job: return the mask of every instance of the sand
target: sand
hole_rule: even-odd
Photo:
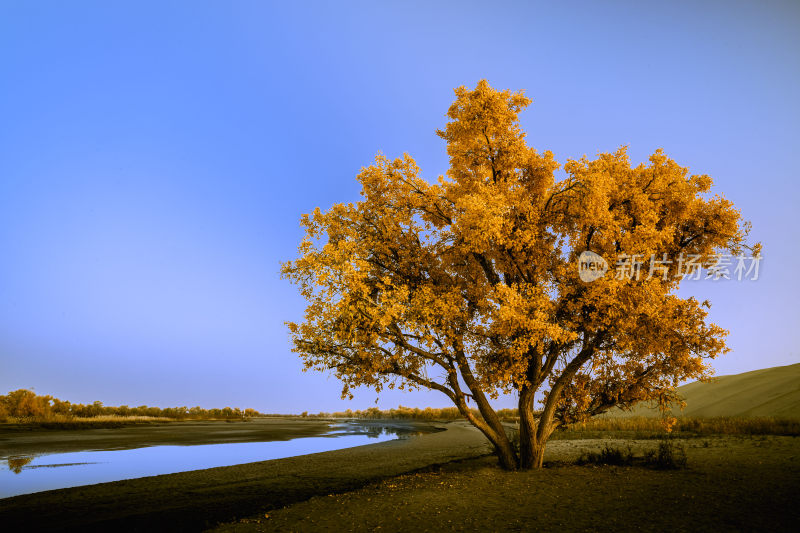
[[[683,410],[676,408],[672,412],[677,416],[710,417],[724,416],[749,417],[768,416],[772,417],[796,419],[800,418],[800,364],[768,368],[739,374],[718,376],[709,382],[693,382],[678,388],[678,392],[687,404]],[[613,410],[604,416],[660,416],[658,409],[641,403],[631,411]]]

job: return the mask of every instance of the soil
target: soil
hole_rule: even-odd
[[[573,461],[585,450],[598,449],[605,444],[626,449],[629,444],[640,451],[658,445],[652,441],[559,441],[549,444],[546,469],[511,473],[499,469],[493,456],[448,464],[434,471],[403,475],[356,490],[311,498],[307,501],[218,527],[214,533],[292,531],[596,531],[712,531],[795,531],[800,520],[800,437],[725,437],[684,441],[690,467],[680,470],[656,470],[642,466],[576,466]]]

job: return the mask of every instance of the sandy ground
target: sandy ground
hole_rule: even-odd
[[[676,471],[658,471],[646,467],[578,466],[568,464],[585,450],[597,449],[610,441],[551,441],[546,456],[548,467],[540,471],[508,472],[499,469],[494,458],[480,458],[446,465],[436,471],[404,475],[372,484],[355,491],[318,496],[301,503],[218,527],[214,533],[273,531],[599,531],[712,531],[796,531],[800,518],[800,437],[728,437],[686,440],[690,468]],[[642,450],[656,445],[655,441],[611,441],[612,445]]]
[[[0,499],[0,521],[5,531],[198,531],[235,518],[256,515],[316,496],[357,489],[371,482],[436,465],[483,455],[489,451],[485,439],[478,431],[464,423],[441,424],[445,431],[399,440],[311,455],[86,486]],[[30,445],[41,437],[31,435]],[[231,431],[239,429],[232,424]]]

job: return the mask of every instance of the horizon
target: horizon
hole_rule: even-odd
[[[335,415],[344,413],[349,410],[354,413],[368,411],[372,409],[378,409],[383,412],[401,409],[426,409],[441,410],[445,409],[458,410],[454,405],[440,407],[424,406],[406,406],[400,404],[396,406],[379,408],[372,406],[361,409],[348,408],[340,410],[327,411],[323,409],[298,412],[267,412],[257,411],[257,416],[304,416],[315,417],[321,415]],[[134,404],[111,405],[98,399],[104,408],[112,408],[127,407],[134,409],[145,407],[150,408],[171,409],[185,407],[192,409],[196,407],[202,407],[207,410],[230,408],[234,409],[249,410],[249,406],[240,405],[194,406],[166,405]],[[735,376],[779,368],[800,365],[800,363],[790,363],[790,364],[751,370],[736,374],[714,375],[711,379]],[[701,380],[687,381],[681,386],[697,383]],[[52,398],[69,403],[73,403],[67,398]],[[90,406],[95,401],[83,403]],[[506,409],[517,410],[515,406]],[[10,393],[17,391],[8,391],[6,395]],[[48,396],[47,392],[42,394],[44,396]],[[476,406],[471,409],[477,410]],[[5,396],[0,393],[0,397]],[[37,396],[41,395],[37,392]]]
[[[393,159],[409,152],[432,182],[449,167],[444,143],[434,132],[444,126],[455,86],[473,87],[484,77],[496,89],[522,90],[534,101],[520,116],[530,146],[553,151],[559,163],[627,146],[632,163],[644,162],[658,147],[692,172],[714,178],[712,193],[724,194],[753,225],[751,240],[765,244],[758,281],[685,281],[679,293],[711,300],[710,320],[729,330],[730,352],[712,362],[718,376],[800,363],[797,326],[800,313],[794,301],[799,230],[792,217],[800,192],[793,155],[800,146],[800,105],[794,95],[800,72],[790,50],[800,50],[800,5],[786,1],[762,6],[716,2],[645,7],[637,3],[581,4],[580,9],[507,3],[495,11],[454,3],[408,7],[399,3],[345,9],[317,3],[310,14],[301,7],[242,2],[231,6],[144,3],[126,6],[86,2],[68,5],[0,5],[0,76],[11,81],[0,88],[0,249],[0,393],[24,388],[76,403],[254,408],[262,414],[452,406],[439,392],[374,392],[358,388],[352,401],[340,400],[340,382],[323,374],[303,371],[299,355],[291,353],[285,321],[298,320],[306,304],[293,285],[279,277],[280,262],[295,258],[302,214],[360,198],[355,175],[380,152]],[[553,21],[570,20],[572,32],[564,35]],[[498,408],[516,407],[512,396],[493,402]]]

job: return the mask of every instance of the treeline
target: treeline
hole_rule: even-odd
[[[172,407],[162,408],[143,405],[138,407],[120,406],[105,406],[101,401],[96,401],[91,404],[82,404],[63,401],[48,395],[38,395],[31,390],[19,389],[0,397],[0,421],[5,422],[11,420],[20,422],[95,418],[100,417],[122,417],[126,418],[139,417],[171,419],[177,420],[194,419],[217,419],[230,420],[243,419],[260,416],[259,412],[251,408],[244,409],[227,407],[220,409],[206,409],[199,407]]]
[[[305,412],[300,416],[315,418],[345,418],[368,419],[405,419],[428,420],[451,420],[464,419],[464,417],[456,407],[438,408],[432,408],[428,407],[424,409],[401,406],[395,409],[384,410],[374,407],[363,410],[349,410],[329,413],[324,411],[313,415]],[[513,421],[518,419],[518,409],[501,409],[496,412],[501,419]],[[482,418],[480,412],[476,409],[471,409],[472,414],[478,418]]]

